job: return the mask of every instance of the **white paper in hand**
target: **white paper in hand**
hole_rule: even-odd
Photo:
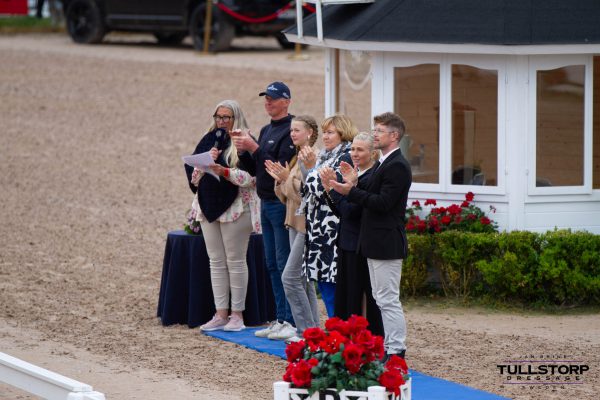
[[[198,154],[185,156],[181,157],[185,164],[196,168],[205,173],[207,173],[213,176],[218,180],[220,180],[220,177],[212,171],[209,167],[211,165],[215,165],[215,163],[210,153],[211,152],[206,152]]]

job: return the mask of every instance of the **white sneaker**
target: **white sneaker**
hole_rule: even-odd
[[[229,318],[229,322],[223,327],[223,331],[238,332],[242,330],[246,328],[243,322],[243,319],[235,315],[231,315]]]
[[[217,314],[215,314],[211,320],[201,326],[200,329],[202,331],[210,331],[221,330],[226,326],[228,322],[227,319],[222,318]]]
[[[259,337],[263,337],[267,338],[270,334],[279,330],[284,325],[275,320],[271,322],[267,328],[259,330],[255,332],[255,336]]]
[[[290,322],[284,321],[280,329],[269,334],[268,338],[272,340],[284,340],[294,336],[296,336],[297,332],[296,328],[289,323]]]
[[[287,344],[299,342],[300,341],[305,339],[296,335],[293,336],[287,339],[285,339],[285,343]]]

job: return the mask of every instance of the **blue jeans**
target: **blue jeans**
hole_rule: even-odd
[[[335,293],[335,287],[336,287],[335,283],[318,281],[318,287],[321,294],[321,297],[326,307],[327,313],[329,318],[334,317]]]
[[[286,206],[277,200],[275,201],[261,200],[261,222],[263,234],[263,242],[265,254],[266,266],[270,276],[276,307],[276,316],[279,321],[286,321],[294,325],[294,322],[289,304],[287,301],[282,283],[281,277],[286,265],[290,251],[289,234],[284,224],[286,212]]]

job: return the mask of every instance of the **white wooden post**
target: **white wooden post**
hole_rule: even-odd
[[[384,387],[380,386],[371,386],[369,387],[368,388],[368,400],[385,400],[387,399],[386,394],[386,390]]]
[[[47,370],[16,358],[4,353],[0,352],[0,381],[18,388],[47,400],[105,400],[104,394],[94,391],[92,386],[86,384]]]
[[[401,386],[401,400],[411,400],[412,398],[412,379],[409,380],[409,381],[404,384],[406,385]]]
[[[285,382],[281,381],[279,382],[275,382],[273,385],[274,396],[274,400],[289,400],[289,392],[288,392],[291,385],[289,382]]]

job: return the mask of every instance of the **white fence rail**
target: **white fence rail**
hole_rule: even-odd
[[[0,381],[21,389],[27,392],[48,400],[105,400],[104,394],[94,391],[92,386],[86,384],[36,366],[4,353],[0,352]]]

